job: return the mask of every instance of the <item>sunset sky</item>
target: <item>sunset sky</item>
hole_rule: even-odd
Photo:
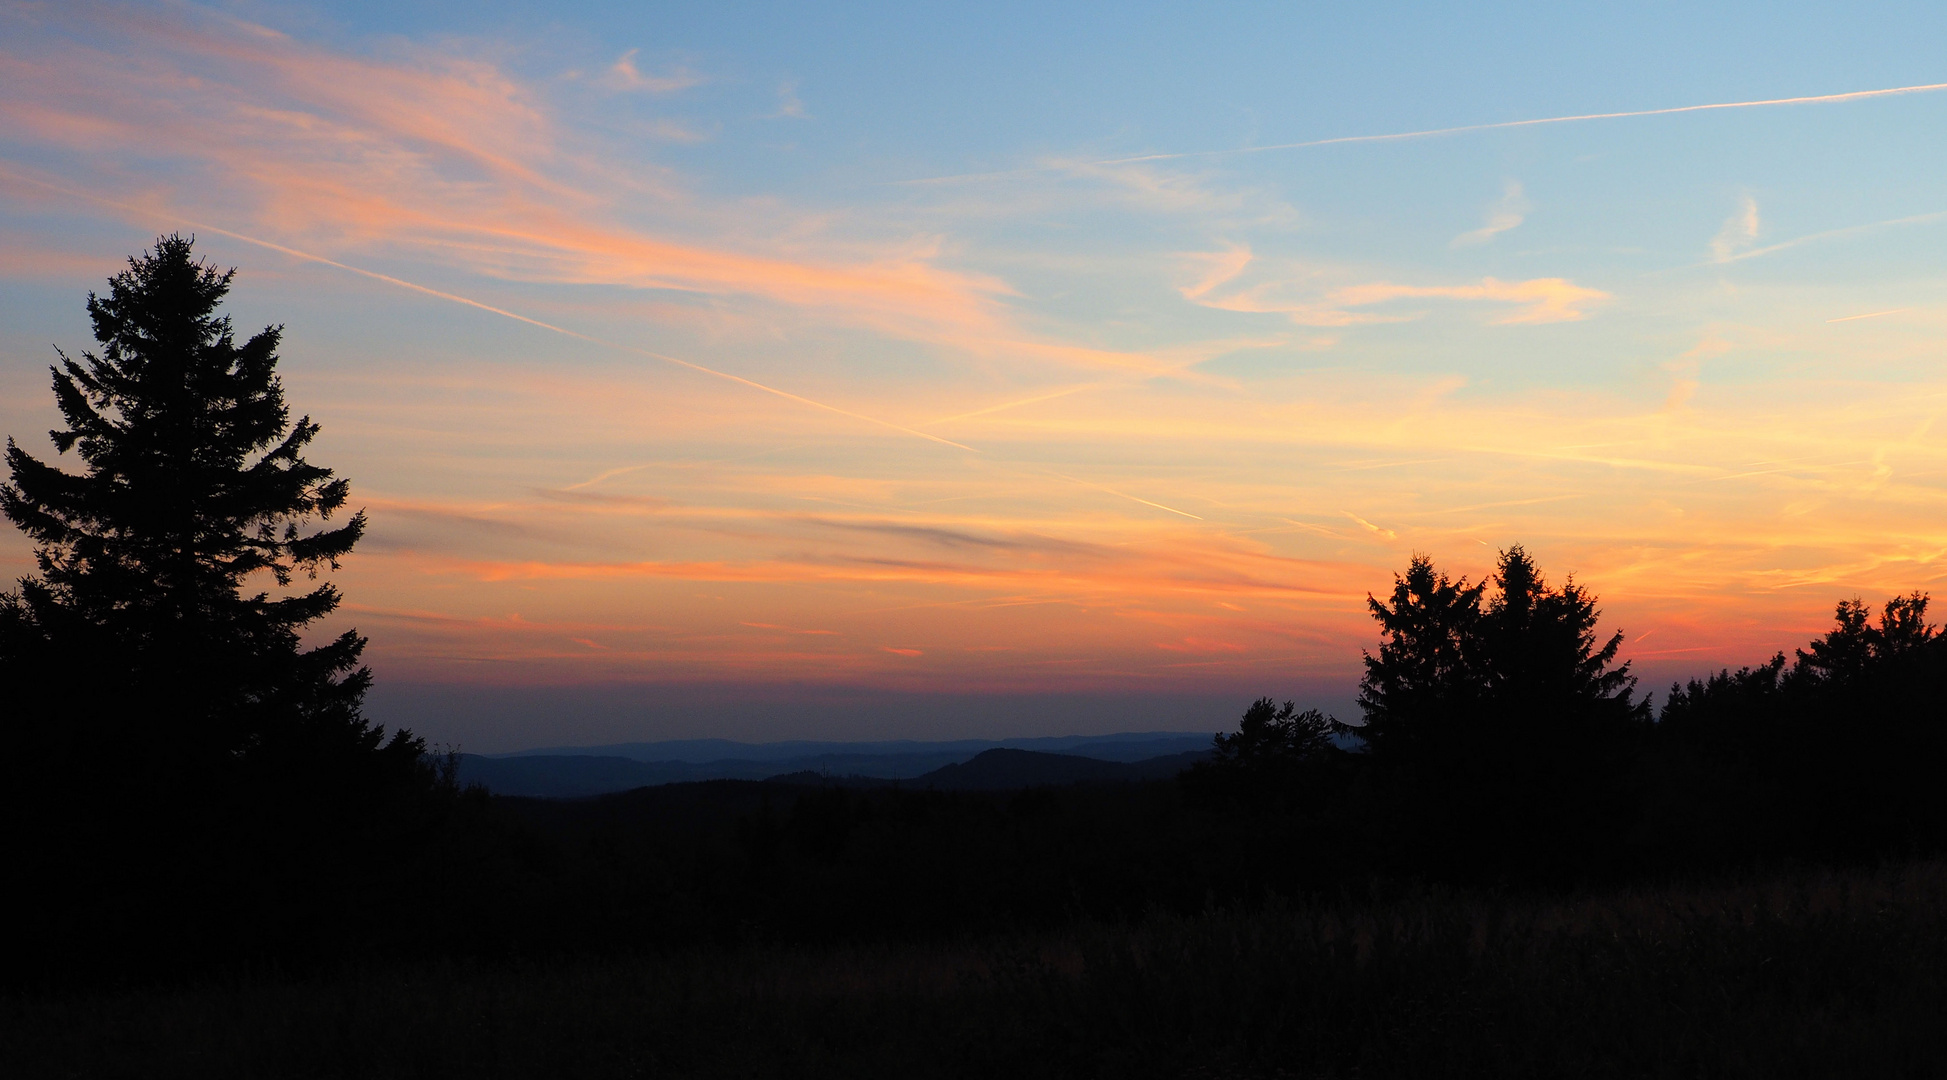
[[[1354,719],[1360,652],[1377,640],[1363,604],[1418,552],[1478,580],[1509,543],[1592,588],[1647,687],[1805,643],[1842,598],[1938,588],[1947,575],[1947,85],[1947,7],[1932,5],[1263,5],[396,3],[66,3],[0,5],[0,432],[50,460],[52,347],[92,348],[84,297],[163,231],[194,233],[200,254],[240,271],[229,308],[244,331],[281,322],[289,400],[324,425],[310,458],[350,478],[372,530],[336,578],[348,601],[332,625],[369,635],[374,718],[479,751],[667,737],[932,738],[1227,727],[1255,696],[1290,697]],[[0,542],[6,579],[31,569],[30,546],[11,531]]]

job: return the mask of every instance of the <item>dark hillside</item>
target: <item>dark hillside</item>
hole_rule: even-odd
[[[685,782],[699,779],[693,766],[680,762],[646,762],[615,756],[557,755],[510,758],[489,758],[476,755],[461,755],[457,779],[464,785],[479,785],[498,795],[518,797],[547,797],[564,798],[587,797],[646,786]]]

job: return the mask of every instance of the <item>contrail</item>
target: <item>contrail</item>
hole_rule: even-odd
[[[1106,385],[1106,383],[1091,383],[1066,388],[1061,390],[1029,398],[1006,402],[934,420],[932,424],[942,424],[981,416],[1018,407],[1055,399]]]
[[[204,230],[285,254],[290,257],[327,266],[454,303],[461,304],[599,346],[637,354],[746,386],[793,402],[976,454],[975,448],[893,422],[847,410],[670,355],[585,334],[452,293],[433,288],[171,213],[63,188],[6,170],[0,170],[0,176],[137,214],[159,214],[196,229]]]
[[[1481,131],[1607,119],[1616,119],[1742,108],[1828,103],[1947,90],[1947,83],[1939,83],[1821,95],[1708,104],[1497,122],[1379,135],[1349,136],[1301,142],[1232,149],[1145,155],[1092,162],[1098,166],[1193,157],[1261,152],[1351,143],[1393,141]]]
[[[1087,165],[1107,166],[1230,155],[1249,154],[1347,144],[1398,141],[1485,131],[1599,120],[1669,115],[1697,112],[1758,107],[1833,103],[1947,90],[1947,82],[1819,95],[1743,101],[1494,122],[1384,134],[1348,136],[1279,144],[1199,151],[1157,153],[1091,161]],[[1062,166],[1052,165],[1010,171],[925,178],[905,183],[934,183],[983,178],[1001,178],[1053,171]]]
[[[1096,483],[1050,471],[1047,474],[1082,486],[1088,487],[1180,516],[1200,521],[1206,520],[1197,515],[1176,509],[1160,503],[1145,499]]]
[[[1908,308],[1901,308],[1835,318],[1824,320],[1828,323],[1836,323],[1874,318],[1887,315],[1905,312]]]
[[[64,188],[0,167],[0,176],[46,190],[137,214],[162,216],[196,229],[204,230],[303,260],[327,266],[432,297],[460,304],[582,341],[663,361],[755,389],[793,402],[973,453],[983,453],[975,448],[893,422],[847,410],[673,356],[592,336],[462,296],[349,264],[169,212]],[[1051,472],[1054,477],[1201,522],[1202,517],[1086,480]]]
[[[1811,243],[1854,235],[1880,229],[1908,225],[1929,223],[1947,220],[1947,211],[1936,211],[1904,217],[1821,231],[1723,257],[1645,272],[1645,276],[1653,276],[1677,271],[1727,265],[1769,255]]]
[[[1895,219],[1827,230],[1729,256],[1705,265],[1737,262],[1770,254],[1812,242],[1895,226],[1933,222],[1947,218],[1947,211],[1937,211]]]

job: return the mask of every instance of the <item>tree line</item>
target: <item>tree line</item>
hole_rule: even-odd
[[[1596,598],[1573,579],[1551,588],[1531,556],[1519,544],[1500,553],[1497,571],[1482,583],[1454,580],[1417,556],[1386,598],[1368,598],[1382,641],[1364,660],[1358,726],[1262,698],[1244,714],[1237,733],[1217,738],[1216,759],[1184,779],[1202,800],[1262,809],[1301,805],[1340,832],[1363,836],[1364,866],[1472,880],[1570,880],[1796,859],[1848,860],[1931,853],[1947,840],[1947,792],[1933,779],[1947,762],[1947,637],[1926,621],[1927,596],[1918,592],[1888,599],[1877,616],[1857,598],[1838,603],[1833,628],[1786,658],[1675,684],[1656,711],[1625,663],[1616,663],[1623,635],[1598,636]]]
[[[1524,547],[1507,548],[1487,581],[1455,580],[1419,555],[1369,607],[1381,640],[1366,656],[1356,725],[1263,697],[1178,781],[989,794],[717,782],[563,804],[458,791],[449,766],[409,731],[386,732],[363,716],[365,640],[352,630],[310,646],[301,635],[341,603],[319,571],[336,568],[364,534],[345,480],[304,458],[319,426],[289,412],[276,371],[280,327],[239,339],[220,307],[235,275],[196,260],[191,239],[166,235],[87,302],[100,350],[58,359],[51,383],[65,426],[49,433],[84,469],[69,473],[8,442],[0,511],[35,542],[36,570],[0,596],[0,732],[8,853],[26,909],[9,958],[23,970],[170,968],[245,960],[662,947],[694,939],[923,936],[1369,888],[1444,882],[1488,887],[1559,888],[1800,860],[1841,862],[1935,853],[1946,840],[1947,638],[1926,621],[1926,595],[1839,603],[1833,628],[1792,655],[1678,684],[1654,711],[1583,584],[1550,582]]]

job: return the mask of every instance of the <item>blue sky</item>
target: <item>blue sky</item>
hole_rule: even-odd
[[[1349,711],[1369,624],[1362,603],[1417,551],[1478,578],[1510,542],[1593,587],[1650,684],[1802,643],[1841,597],[1924,590],[1945,575],[1941,243],[1947,90],[1947,72],[1936,55],[1947,13],[1932,7],[1529,6],[986,6],[26,4],[0,10],[0,425],[45,452],[47,344],[86,345],[83,294],[161,231],[194,231],[209,258],[242,268],[233,307],[241,324],[285,323],[291,397],[326,426],[316,458],[351,478],[375,528],[341,580],[380,677],[374,714],[477,749],[668,736],[1020,735],[1129,727],[1214,727],[1261,693]],[[1513,122],[1706,106],[1734,107],[1499,127]],[[0,540],[0,570],[25,572],[29,551]]]

